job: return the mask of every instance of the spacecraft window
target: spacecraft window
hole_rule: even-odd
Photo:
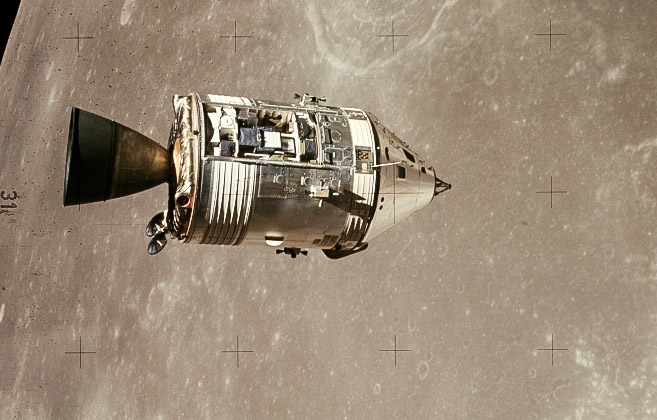
[[[415,163],[415,158],[412,153],[411,153],[405,149],[402,149],[407,158],[407,159],[413,163]]]
[[[389,151],[388,147],[385,148],[385,152],[386,160],[389,161],[390,161],[389,152]]]
[[[397,178],[405,180],[406,178],[406,169],[402,166],[397,165]]]

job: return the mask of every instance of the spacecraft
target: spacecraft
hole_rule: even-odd
[[[167,149],[138,132],[111,120],[77,108],[72,108],[67,149],[63,205],[68,206],[103,201],[136,193],[167,182],[169,187],[168,209],[154,216],[146,227],[146,234],[152,238],[148,246],[148,254],[157,254],[166,246],[168,236],[184,243],[226,245],[256,245],[272,247],[278,253],[293,256],[306,255],[309,249],[321,249],[328,258],[337,259],[365,250],[372,239],[430,203],[437,196],[452,186],[436,177],[435,169],[421,158],[372,114],[359,109],[325,106],[325,98],[297,94],[298,103],[273,102],[241,97],[193,93],[185,96],[173,95],[174,116]]]

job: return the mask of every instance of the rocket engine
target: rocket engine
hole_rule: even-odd
[[[89,112],[73,108],[70,121],[63,202],[67,206],[103,201],[136,193],[169,182],[168,210],[154,215],[145,230],[151,238],[148,248],[149,255],[159,253],[167,243],[167,235],[183,243],[268,246],[293,257],[319,247],[329,258],[338,259],[366,249],[370,240],[428,204],[438,195],[452,187],[435,176],[435,170],[369,113],[357,109],[319,105],[324,99],[304,94],[298,104],[263,101],[249,98],[195,93],[173,98],[175,117],[166,149],[132,129]]]

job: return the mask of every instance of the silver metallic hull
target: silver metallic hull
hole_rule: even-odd
[[[171,187],[169,215],[172,234],[185,243],[228,245],[256,245],[287,249],[324,248],[329,256],[339,257],[364,248],[368,241],[432,201],[437,183],[434,170],[372,116],[358,109],[266,102],[246,98],[193,94],[174,98],[176,117],[169,146],[176,166],[176,182]]]

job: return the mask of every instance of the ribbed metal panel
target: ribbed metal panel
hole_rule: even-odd
[[[367,174],[355,173],[354,175],[353,188],[353,193],[362,198],[355,200],[359,203],[366,204],[368,207],[372,205],[374,197],[374,174]]]
[[[350,214],[347,219],[341,241],[344,246],[352,246],[362,238],[365,232],[366,225],[365,222],[370,212],[372,204],[373,206],[375,181],[374,174],[367,174],[355,173],[352,188],[354,193],[351,205]]]
[[[248,106],[252,106],[252,100],[248,98],[244,97],[238,97],[221,95],[209,94],[208,93],[207,97],[209,101],[213,103],[224,104],[237,105]]]
[[[199,243],[205,244],[232,245],[238,244],[247,226],[255,192],[257,166],[236,162],[213,160],[205,163],[212,168],[206,168],[206,173],[210,173],[208,204],[205,215],[205,233]]]
[[[344,237],[344,241],[348,242],[353,241],[358,241],[363,234],[362,229],[363,229],[364,221],[362,217],[350,215],[348,222],[348,227],[345,232]]]
[[[350,129],[352,141],[354,146],[358,146],[373,147],[373,137],[372,130],[369,120],[364,120],[350,119],[349,122]]]

